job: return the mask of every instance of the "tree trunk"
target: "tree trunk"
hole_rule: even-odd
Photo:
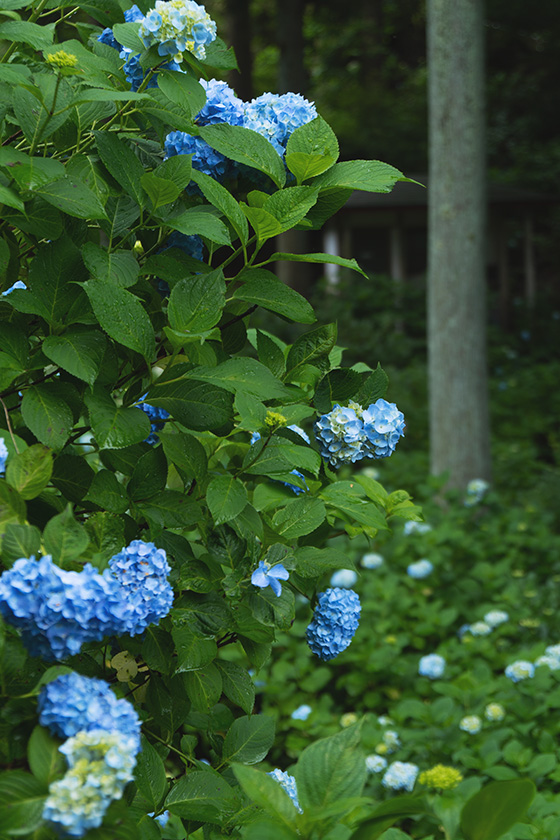
[[[433,474],[449,473],[449,486],[462,488],[473,478],[490,479],[489,419],[487,389],[486,339],[485,237],[486,229],[483,0],[428,0],[427,7],[429,126],[429,155],[428,336],[428,369],[430,400],[430,430],[431,470]]]
[[[226,0],[225,7],[227,40],[233,47],[236,55],[239,71],[231,71],[228,75],[228,82],[242,100],[248,101],[253,98],[252,69],[251,20],[250,0]]]

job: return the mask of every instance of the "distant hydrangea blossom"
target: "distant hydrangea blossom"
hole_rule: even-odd
[[[391,764],[385,773],[382,779],[382,785],[387,788],[394,790],[405,790],[409,792],[413,790],[414,786],[419,770],[418,766],[412,763],[408,763],[397,761]]]
[[[418,673],[423,676],[426,676],[432,679],[436,679],[442,676],[445,670],[446,662],[444,658],[437,654],[429,654],[421,658],[419,662]]]
[[[464,731],[470,734],[477,734],[481,729],[482,723],[481,718],[476,715],[467,715],[462,718],[459,724],[459,728]]]
[[[8,458],[9,454],[3,438],[0,438],[0,474],[4,474],[6,467],[6,462]]]
[[[344,714],[340,717],[340,725],[344,728],[354,725],[359,719],[357,714],[353,712],[349,712]]]
[[[162,430],[166,421],[171,415],[164,409],[153,406],[144,402],[137,405],[137,407],[147,414],[151,422],[151,428],[149,436],[145,440],[145,442],[153,446],[159,442],[159,438],[157,432]]]
[[[7,296],[13,291],[18,289],[23,290],[28,290],[26,285],[23,281],[17,280],[11,287],[6,290],[2,292],[2,296]]]
[[[384,726],[388,726],[393,724],[393,720],[388,716],[386,715],[382,715],[377,718],[377,721],[379,725]]]
[[[163,813],[157,816],[154,816],[155,812],[148,813],[148,816],[152,817],[162,828],[165,828],[170,818],[170,813],[167,809]]]
[[[507,612],[500,610],[492,610],[485,614],[484,621],[492,628],[496,627],[503,623],[507,622],[509,620],[509,616]]]
[[[281,594],[282,588],[280,581],[289,579],[289,573],[282,564],[278,564],[271,566],[267,561],[261,560],[256,570],[252,573],[251,580],[252,584],[260,588],[265,588],[270,586],[274,593],[278,598]]]
[[[383,556],[377,553],[371,552],[363,555],[360,561],[360,565],[364,568],[372,570],[379,568],[384,564],[384,560]]]
[[[311,705],[303,704],[293,711],[290,716],[292,720],[298,720],[305,721],[313,711]]]
[[[519,682],[526,679],[534,677],[535,666],[529,661],[520,660],[508,665],[505,670],[505,675],[515,683]]]
[[[423,534],[427,533],[432,530],[432,526],[427,523],[423,522],[417,522],[412,520],[408,520],[404,525],[403,530],[404,535],[408,536],[412,534]]]
[[[329,660],[337,656],[349,646],[358,626],[361,607],[358,595],[352,589],[330,588],[318,595],[318,603],[315,609],[313,619],[306,631],[306,638],[311,651],[325,661]]]
[[[560,657],[560,644],[554,644],[556,645],[547,646],[545,649],[545,653],[556,657]]]
[[[495,722],[503,720],[505,716],[505,711],[504,707],[500,704],[495,702],[491,702],[485,707],[484,714],[485,717],[488,721]]]
[[[439,764],[421,773],[419,777],[419,783],[426,786],[442,790],[447,790],[454,789],[463,779],[462,774],[455,768]]]
[[[433,570],[433,564],[428,559],[424,558],[408,565],[407,570],[407,574],[414,579],[423,579],[429,576]]]
[[[32,655],[49,660],[54,658],[60,660],[78,653],[84,643],[100,640],[106,636],[128,633],[134,635],[143,632],[150,623],[157,623],[170,609],[173,599],[173,590],[165,578],[171,569],[166,561],[164,551],[140,540],[136,540],[109,561],[109,568],[101,573],[90,564],[85,564],[81,572],[67,571],[58,567],[48,555],[37,560],[22,558],[0,576],[0,611],[6,620],[21,630],[23,640]]]
[[[339,569],[333,573],[330,580],[330,584],[332,587],[351,588],[358,581],[358,576],[356,572],[350,569]]]
[[[401,745],[401,741],[399,736],[397,732],[393,730],[386,730],[383,734],[382,741],[386,748],[385,753],[390,755],[395,752],[399,749]]]
[[[43,812],[43,818],[61,833],[69,837],[81,838],[88,831],[101,825],[104,816],[112,801],[121,798],[124,788],[133,778],[138,743],[136,738],[120,733],[97,729],[86,732],[80,732],[66,741],[59,749],[67,758],[69,769],[64,777],[50,785]]]
[[[38,701],[39,723],[61,738],[71,737],[82,731],[87,732],[100,729],[119,732],[137,739],[139,749],[140,739],[140,723],[137,713],[132,704],[125,699],[118,699],[106,681],[88,677],[73,672],[61,676],[42,687]]]
[[[156,45],[160,56],[170,55],[179,65],[183,62],[185,52],[190,52],[202,61],[206,55],[206,46],[215,40],[217,31],[215,23],[206,12],[205,7],[191,0],[156,0],[155,6],[143,18],[140,23],[139,34],[146,48]]]
[[[466,494],[463,504],[468,507],[473,506],[481,502],[489,487],[489,483],[481,479],[473,479],[468,484],[466,490]]]
[[[404,416],[397,408],[395,404],[391,404],[380,398],[373,404],[364,409],[352,400],[346,408],[337,404],[330,412],[321,416],[315,424],[315,433],[323,457],[333,466],[338,466],[343,463],[353,463],[365,457],[372,458],[385,458],[392,454],[400,437],[404,434]]]
[[[560,660],[559,658],[549,654],[544,654],[535,660],[535,666],[545,666],[554,671],[556,670],[560,670]]]
[[[383,757],[375,754],[371,754],[365,757],[366,768],[368,772],[373,773],[379,773],[383,771],[387,766],[387,760]]]
[[[245,105],[244,127],[257,132],[266,138],[273,146],[280,156],[284,156],[288,140],[295,129],[309,122],[318,116],[314,103],[310,102],[298,93],[290,93],[280,94],[265,93]]]
[[[477,621],[470,625],[468,631],[474,636],[486,636],[491,633],[493,628],[485,621]]]
[[[267,774],[278,782],[286,792],[292,801],[298,813],[302,814],[303,810],[299,803],[295,778],[286,772],[279,769],[275,769]]]

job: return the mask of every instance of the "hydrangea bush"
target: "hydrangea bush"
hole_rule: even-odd
[[[335,263],[360,274],[356,261],[317,253],[299,255],[271,252],[269,240],[295,227],[317,231],[355,189],[387,193],[404,175],[380,161],[339,161],[338,140],[313,105],[297,93],[263,95],[246,104],[217,76],[236,65],[209,12],[192,0],[157,0],[153,8],[92,2],[82,9],[18,0],[5,4],[1,25],[0,279],[1,413],[0,469],[1,637],[1,714],[0,835],[9,837],[172,838],[329,838],[366,829],[376,806],[363,792],[368,772],[361,746],[363,721],[351,714],[342,733],[307,746],[294,768],[257,768],[275,743],[274,717],[255,712],[255,686],[250,674],[266,664],[277,632],[288,629],[305,603],[309,661],[342,658],[358,630],[361,602],[353,589],[321,589],[323,576],[348,567],[348,556],[329,542],[339,531],[370,542],[396,522],[421,520],[406,491],[389,492],[365,473],[353,479],[348,466],[362,458],[387,459],[404,433],[404,415],[386,399],[387,377],[379,365],[343,366],[335,324],[317,326],[308,301],[278,280],[271,269],[279,261]],[[290,346],[250,322],[258,307],[301,325],[302,333]],[[416,776],[397,761],[387,768],[385,788],[411,790]],[[391,730],[383,743],[388,754],[401,744]]]

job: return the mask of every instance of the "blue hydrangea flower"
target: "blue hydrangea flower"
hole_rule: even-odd
[[[509,620],[509,616],[507,612],[500,610],[492,610],[485,614],[484,620],[491,628],[495,628],[501,624],[506,622]]]
[[[6,462],[9,454],[3,438],[0,438],[0,474],[4,474],[6,466]]]
[[[504,707],[500,703],[492,702],[485,707],[484,714],[486,719],[492,722],[500,721],[504,719],[505,715],[505,711]]]
[[[143,632],[151,624],[157,624],[171,609],[174,596],[173,590],[167,579],[170,569],[165,550],[156,548],[154,543],[135,540],[110,559],[109,564],[110,571],[116,578],[128,608],[122,623],[121,632],[136,635]]]
[[[300,720],[305,721],[309,716],[312,712],[312,707],[306,704],[303,704],[293,711],[290,716],[292,720]]]
[[[286,427],[288,429],[299,435],[308,445],[311,442],[309,436],[302,428],[295,424],[291,424]]]
[[[166,159],[178,154],[192,154],[192,166],[199,171],[221,182],[227,178],[232,176],[234,172],[234,164],[222,154],[214,150],[201,137],[178,131],[173,131],[166,136],[164,144]]]
[[[226,82],[213,79],[207,81],[201,78],[200,83],[206,91],[206,103],[196,116],[195,121],[198,125],[206,125],[220,123],[227,123],[231,125],[242,125],[244,120],[244,104]]]
[[[463,504],[468,507],[473,506],[481,502],[489,487],[489,483],[481,479],[474,479],[469,482],[466,489],[466,495]]]
[[[413,790],[414,786],[419,770],[418,766],[412,763],[408,763],[396,761],[389,766],[382,779],[382,785],[387,788],[394,790],[405,790],[409,792]]]
[[[337,588],[330,588],[318,595],[318,603],[315,609],[313,619],[306,631],[306,638],[311,651],[325,661],[332,659],[347,648],[350,644],[358,626],[361,607],[358,595],[352,590]]]
[[[354,570],[348,569],[339,569],[332,574],[330,581],[330,585],[333,587],[338,587],[351,589],[358,579],[358,575]]]
[[[545,649],[545,653],[548,654],[552,655],[556,657],[560,657],[560,644],[554,644],[556,645],[551,645],[546,647]]]
[[[401,745],[401,741],[397,732],[393,730],[386,730],[382,736],[382,742],[386,748],[385,753],[387,754],[391,754],[397,751]]]
[[[269,772],[268,775],[275,779],[282,787],[286,792],[292,801],[299,814],[304,813],[299,803],[295,778],[286,772],[276,769]]]
[[[101,825],[104,816],[111,802],[122,797],[124,787],[132,780],[138,746],[137,739],[120,733],[97,729],[86,732],[80,732],[66,741],[59,749],[67,758],[69,769],[64,777],[50,785],[42,817],[60,833],[69,837],[80,838],[88,831]]]
[[[145,73],[140,63],[140,56],[128,48],[123,46],[119,53],[119,57],[124,60],[123,71],[132,91],[138,91],[143,82],[145,77]],[[173,61],[169,61],[159,65],[158,69],[168,69],[174,71],[181,71],[180,65]],[[146,88],[154,88],[158,86],[157,76],[157,72],[153,72],[149,79]]]
[[[164,426],[165,422],[171,415],[164,409],[153,406],[147,403],[141,403],[136,406],[147,414],[151,421],[151,428],[149,436],[145,440],[145,442],[153,446],[159,442],[159,438],[157,434]]]
[[[155,7],[146,14],[140,23],[139,34],[147,48],[157,43],[159,56],[171,55],[179,65],[184,59],[183,53],[189,51],[202,61],[206,55],[206,46],[216,39],[216,24],[206,12],[205,8],[192,0],[156,0]]]
[[[368,772],[373,773],[378,773],[383,771],[387,766],[387,760],[383,757],[375,754],[371,754],[365,757],[366,768]]]
[[[459,724],[459,728],[469,734],[476,734],[481,731],[482,722],[480,718],[476,715],[467,715],[461,719]]]
[[[383,556],[374,552],[363,554],[359,564],[364,568],[369,569],[375,569],[379,568],[384,564],[384,560]]]
[[[244,127],[257,132],[266,138],[282,157],[285,152],[288,140],[294,130],[316,118],[317,112],[314,103],[310,102],[298,93],[286,93],[281,95],[269,93],[265,93],[245,105],[245,112]]]
[[[26,290],[27,288],[26,284],[22,281],[17,280],[10,288],[2,292],[2,296],[7,296],[13,291],[17,289]]]
[[[276,596],[279,597],[282,590],[280,580],[289,580],[289,573],[282,564],[271,565],[265,561],[260,561],[256,570],[252,573],[251,580],[252,584],[260,588],[265,588],[270,586]]]
[[[118,699],[106,681],[88,677],[73,672],[61,676],[42,687],[38,700],[39,723],[61,738],[67,738],[75,735],[79,732],[101,729],[119,732],[137,739],[139,748],[140,738],[140,723],[137,713],[132,704],[125,699]]]
[[[521,660],[508,665],[505,670],[505,675],[515,683],[516,683],[529,678],[533,678],[535,669],[533,663]]]
[[[166,809],[163,813],[157,816],[154,816],[155,812],[148,813],[148,816],[152,817],[163,829],[166,826],[169,820],[170,816],[170,812]]]
[[[414,579],[423,579],[429,576],[433,570],[433,564],[425,558],[411,564],[407,568],[407,574]]]
[[[474,636],[485,636],[491,634],[492,628],[487,622],[483,621],[477,621],[469,626],[468,631]]]
[[[321,450],[321,454],[333,467],[345,463],[353,463],[364,457],[364,447],[365,439],[362,421],[353,407],[343,407],[337,404],[330,412],[321,416],[315,424],[315,434]]]
[[[397,442],[404,434],[405,425],[403,413],[398,410],[396,405],[380,398],[363,411],[362,417],[364,434],[367,440],[364,446],[366,456],[372,458],[385,458],[390,456],[395,449]]]
[[[418,673],[421,675],[426,676],[432,679],[436,679],[442,676],[445,670],[446,662],[444,658],[437,654],[430,654],[420,658],[418,669]]]
[[[408,536],[415,533],[419,534],[423,534],[427,533],[432,530],[431,526],[428,523],[418,522],[412,520],[408,520],[404,525],[403,530],[404,535]]]
[[[560,658],[557,657],[551,654],[546,654],[546,653],[535,660],[535,666],[546,666],[551,670],[555,671],[560,669]]]

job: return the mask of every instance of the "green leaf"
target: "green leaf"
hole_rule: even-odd
[[[194,709],[201,712],[208,712],[218,701],[222,692],[222,679],[220,673],[215,664],[211,662],[203,668],[191,671],[185,674],[184,679],[185,689],[188,696]]]
[[[130,503],[126,492],[123,486],[118,480],[114,473],[109,470],[102,469],[95,474],[87,493],[85,500],[94,504],[112,513],[121,514],[125,512],[128,508]]]
[[[167,460],[162,447],[151,447],[139,460],[135,467],[127,487],[129,497],[134,501],[139,502],[152,497],[161,492],[166,486],[168,469]]]
[[[356,395],[355,400],[365,407],[379,399],[385,397],[389,381],[388,376],[378,363],[377,367],[367,379]]]
[[[209,484],[206,493],[206,500],[215,525],[219,525],[236,517],[243,509],[248,501],[246,488],[242,482],[230,475],[222,475],[214,478]]]
[[[222,679],[223,692],[230,701],[241,708],[249,715],[252,713],[255,699],[255,690],[254,685],[246,669],[236,663],[225,660],[216,660],[215,664],[221,673]]]
[[[75,97],[72,103],[75,106],[86,103],[93,102],[139,101],[146,101],[150,102],[151,98],[148,94],[131,91],[123,91],[111,89],[93,89],[84,89],[76,93]]]
[[[172,416],[186,427],[195,431],[201,431],[217,429],[221,427],[232,419],[232,412],[233,396],[223,389],[207,383],[185,380],[179,380],[167,383],[159,381],[150,389],[146,398],[150,404],[166,409]]]
[[[26,518],[26,506],[24,501],[16,491],[7,484],[5,480],[0,479],[0,534],[4,533],[9,525],[13,523],[22,523]]]
[[[173,629],[172,634],[177,653],[177,663],[175,673],[181,673],[196,670],[207,665],[217,656],[217,645],[214,639],[205,639],[195,634],[191,628],[187,626],[178,626]]]
[[[289,350],[286,362],[287,375],[291,374],[298,368],[324,356],[328,355],[335,345],[337,336],[337,331],[336,324],[328,324],[306,333],[298,338]]]
[[[99,447],[109,449],[120,449],[145,440],[150,433],[151,424],[147,415],[141,409],[133,407],[127,408],[116,406],[111,395],[100,386],[96,386],[91,393],[86,392],[84,399],[89,412],[92,432]]]
[[[168,99],[174,103],[180,106],[191,119],[195,117],[204,105],[206,101],[206,94],[205,90],[195,77],[188,73],[173,71],[163,69],[158,72],[157,78],[158,82],[158,86]]]
[[[286,164],[300,182],[320,174],[328,169],[337,161],[339,153],[338,140],[328,123],[319,116],[310,122],[295,129],[289,137],[286,150]]]
[[[116,40],[124,46],[138,54],[144,52],[145,48],[143,42],[138,34],[138,22],[130,22],[113,24],[113,32]]]
[[[189,184],[191,180],[192,170],[191,155],[173,155],[159,165],[153,172],[157,177],[172,181],[175,184],[182,190]],[[160,80],[162,70],[157,78]]]
[[[319,189],[307,186],[297,186],[295,187],[288,187],[269,196],[264,203],[262,209],[273,216],[280,223],[282,232],[287,231],[299,223],[316,203]]]
[[[132,251],[115,251],[109,252],[94,243],[86,242],[82,248],[82,256],[85,264],[92,277],[99,280],[108,281],[118,286],[125,288],[132,286],[137,282],[139,271],[139,266]]]
[[[229,221],[243,244],[246,245],[248,240],[248,228],[246,219],[239,204],[226,188],[213,178],[197,170],[192,169],[192,179],[199,187],[206,199],[223,213]]]
[[[0,204],[9,206],[15,208],[21,212],[25,212],[25,206],[19,195],[12,189],[0,184]]]
[[[204,448],[196,437],[184,433],[158,432],[168,461],[175,465],[183,477],[189,481],[193,479],[200,483],[207,473],[208,461]]]
[[[340,513],[348,517],[352,520],[373,529],[378,530],[388,528],[385,517],[373,502],[362,498],[363,494],[361,486],[349,481],[337,481],[336,483],[328,486],[320,492],[320,497],[330,506]]]
[[[299,840],[301,835],[292,830],[285,825],[276,821],[262,819],[258,819],[244,827],[244,840],[263,840],[264,837],[267,840]]]
[[[6,481],[18,491],[21,497],[26,500],[36,498],[48,484],[52,474],[53,468],[52,452],[45,446],[40,443],[29,447],[23,452],[9,458],[6,471]]]
[[[292,392],[272,374],[268,368],[256,360],[246,357],[239,357],[230,359],[214,367],[198,366],[185,374],[190,378],[214,383],[229,391],[235,393],[242,391],[260,397],[265,394],[268,399],[280,399],[293,400]]]
[[[69,176],[65,176],[35,190],[35,193],[62,212],[77,218],[88,219],[101,219],[106,218],[105,210],[97,195],[83,183]]]
[[[481,790],[468,800],[463,808],[461,816],[461,829],[467,840],[497,840],[504,834],[516,823],[522,820],[536,793],[535,783],[528,779],[513,779],[508,781],[494,781],[484,786]]]
[[[231,238],[228,230],[225,224],[211,212],[207,212],[202,208],[195,207],[182,211],[175,215],[166,216],[163,222],[176,230],[186,235],[200,235],[219,245],[231,245]]]
[[[290,480],[289,472],[294,468],[307,470],[317,477],[321,464],[321,458],[317,452],[307,445],[299,445],[280,437],[273,437],[264,449],[264,444],[261,440],[251,448],[243,464],[243,473],[255,475],[269,475],[275,478],[286,475],[286,477],[279,480]]]
[[[282,232],[282,227],[279,221],[269,212],[259,207],[251,207],[241,203],[241,209],[248,219],[257,236],[258,243],[262,243],[271,238],[278,235]]]
[[[208,275],[188,277],[178,282],[171,291],[168,307],[169,322],[172,328],[179,331],[199,333],[212,328],[219,322],[225,303],[225,282],[221,268],[217,269]]]
[[[170,490],[164,490],[163,492],[152,497],[147,501],[138,502],[137,505],[141,513],[152,523],[167,528],[189,528],[201,521],[202,514],[200,506],[193,500],[181,492]]]
[[[144,203],[144,196],[141,186],[141,180],[144,173],[144,168],[132,150],[124,139],[119,138],[115,132],[105,131],[94,131],[97,149],[104,164],[110,173],[123,188],[128,195],[132,197],[142,207]],[[127,26],[127,24],[123,24],[118,27]]]
[[[277,279],[275,275],[263,269],[256,268],[244,271],[238,278],[242,283],[234,292],[233,297],[262,307],[299,323],[310,324],[316,321],[313,309],[306,299],[297,292]]]
[[[86,331],[71,330],[60,336],[47,336],[42,346],[43,351],[47,357],[64,370],[93,386],[100,371],[107,347],[107,341],[103,333],[96,331]]]
[[[49,785],[58,776],[63,774],[66,769],[66,762],[59,750],[60,743],[51,736],[45,728],[36,725],[30,737],[27,750],[29,767],[36,779],[44,785]]]
[[[322,808],[339,799],[360,795],[366,780],[367,772],[364,758],[360,746],[360,725],[354,725],[335,735],[317,741],[305,748],[301,754],[294,771],[297,783],[299,801],[304,811],[309,807]]]
[[[207,822],[215,824],[221,823],[224,818],[228,808],[232,806],[234,795],[232,789],[222,777],[209,771],[191,771],[176,782],[165,800],[164,807],[172,813],[184,819]]]
[[[116,287],[113,283],[99,280],[92,280],[82,284],[87,294],[95,314],[101,326],[110,337],[121,344],[143,355],[147,361],[151,361],[155,353],[155,333],[149,316],[139,299],[127,290]]]
[[[134,774],[136,785],[140,794],[149,804],[151,810],[156,812],[160,808],[168,787],[164,763],[158,753],[146,738],[142,737],[142,746],[138,755]]]
[[[1,553],[3,564],[7,567],[12,565],[17,559],[30,557],[39,554],[41,543],[41,533],[35,526],[23,525],[15,523],[7,524],[7,526],[2,538],[1,549]]]
[[[272,524],[274,531],[285,539],[289,541],[311,533],[322,524],[326,517],[326,510],[322,501],[316,498],[302,497],[290,502],[284,507],[277,511],[273,517]]]
[[[199,127],[199,132],[203,139],[213,148],[230,159],[257,169],[270,176],[278,188],[283,187],[286,177],[283,161],[270,142],[258,133],[242,127],[222,123]]]
[[[326,573],[339,568],[354,569],[354,561],[346,554],[334,548],[319,548],[312,546],[303,546],[296,549],[294,554],[296,562],[296,571],[300,577],[307,578],[319,577]]]
[[[327,373],[319,383],[316,389],[313,402],[315,406],[320,413],[327,413],[331,411],[333,402],[341,403],[346,402],[355,395],[360,386],[362,379],[361,373],[348,369],[335,369]]]
[[[371,192],[390,193],[396,181],[408,180],[400,171],[388,164],[379,161],[361,160],[339,162],[326,172],[314,179],[313,186],[319,186],[321,190],[338,188],[351,189]]]
[[[0,774],[0,825],[2,830],[10,835],[26,835],[34,831],[42,823],[42,813],[47,793],[47,787],[33,776],[20,770],[14,770]]]
[[[87,492],[95,474],[93,470],[84,457],[64,454],[57,457],[54,463],[52,479],[52,483],[56,488],[60,490],[67,500],[77,502],[82,500]]]
[[[275,376],[280,377],[285,373],[285,360],[283,351],[274,340],[265,333],[259,330],[257,333],[257,348],[260,361],[268,367]]]
[[[74,560],[84,552],[89,544],[89,539],[86,529],[74,519],[70,505],[61,513],[49,520],[43,532],[43,543],[47,553],[51,555],[58,564],[64,566],[67,561]]]
[[[152,209],[155,210],[159,207],[170,203],[176,200],[182,191],[181,187],[176,184],[172,181],[165,178],[159,177],[152,173],[144,173],[141,178],[140,183],[152,202]]]
[[[357,830],[352,834],[349,840],[374,840],[384,834],[385,829],[389,828],[396,821],[407,817],[423,814],[432,814],[424,800],[416,796],[399,796],[383,803],[375,808],[371,817],[361,824]],[[401,835],[408,840],[408,835]],[[396,835],[393,840],[399,840]]]
[[[0,40],[6,40],[12,42],[24,43],[28,44],[36,50],[46,50],[53,44],[54,24],[45,24],[41,25],[27,21],[9,21],[3,23],[0,27]]]
[[[73,424],[72,412],[69,406],[60,399],[60,395],[54,384],[48,383],[30,387],[25,392],[21,406],[22,416],[26,424],[40,442],[57,451],[63,448],[70,434]]]
[[[273,815],[280,823],[290,827],[294,825],[297,812],[293,802],[280,784],[268,774],[254,768],[237,763],[233,768],[236,777],[247,796],[257,805],[266,812]],[[261,835],[263,838],[269,835]]]
[[[224,761],[246,764],[255,764],[263,760],[272,746],[274,740],[275,726],[273,718],[263,715],[254,715],[250,717],[241,717],[236,719],[228,730],[223,746],[222,757]]]

